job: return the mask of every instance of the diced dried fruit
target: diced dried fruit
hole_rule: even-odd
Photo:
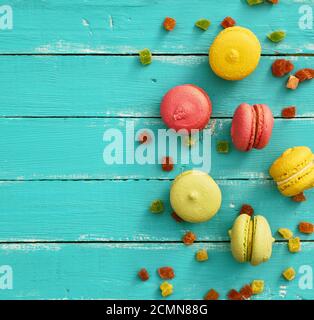
[[[187,232],[183,237],[182,240],[185,245],[191,245],[195,242],[196,238],[196,235],[192,232],[191,231]]]
[[[313,233],[314,231],[314,224],[307,222],[300,222],[298,227],[300,232],[302,233],[309,234]]]
[[[205,31],[208,29],[211,23],[210,20],[203,18],[201,19],[199,19],[195,24],[195,26]]]
[[[282,59],[278,59],[274,61],[272,65],[272,71],[273,75],[277,77],[281,77],[292,71],[294,69],[294,65],[288,60]]]
[[[299,80],[300,82],[304,82],[303,81],[312,79],[314,76],[314,69],[307,68],[303,68],[305,69],[298,70],[295,75]]]
[[[155,200],[151,203],[150,207],[150,211],[153,213],[162,213],[164,210],[164,206],[163,201],[158,199],[159,200]]]
[[[289,239],[288,243],[288,247],[290,252],[293,253],[299,252],[301,249],[301,242],[299,237],[297,237]]]
[[[149,275],[148,271],[144,268],[142,268],[138,273],[139,278],[143,281],[147,281],[149,279]]]
[[[253,280],[253,283],[252,281],[251,286],[253,294],[261,294],[264,290],[264,281],[262,280]]]
[[[144,49],[140,51],[139,50],[139,55],[140,61],[143,65],[147,65],[151,63],[152,61],[152,55],[150,50],[146,48],[147,49]]]
[[[305,197],[304,193],[299,193],[301,194],[298,194],[292,197],[291,199],[295,202],[302,202],[306,201],[306,197]]]
[[[224,19],[221,23],[221,26],[224,28],[233,27],[236,23],[236,21],[231,17],[229,16],[225,18]]]
[[[162,267],[158,269],[158,273],[160,277],[161,278],[166,280],[173,279],[175,275],[174,272],[173,268],[169,267]]]
[[[264,0],[247,0],[247,2],[250,6],[254,5],[258,5],[259,4],[264,3]]]
[[[228,296],[227,296],[229,300],[243,300],[243,298],[241,294],[237,291],[234,289],[233,289],[229,291]]]
[[[172,158],[168,156],[167,156],[162,159],[162,170],[165,171],[169,172],[173,170],[174,166],[174,164]]]
[[[290,230],[286,228],[281,228],[277,230],[279,231],[278,232],[284,239],[288,240],[292,238],[293,236],[293,232]]]
[[[282,110],[282,117],[288,119],[295,118],[296,116],[296,107],[292,106],[288,107],[287,107],[283,109]]]
[[[217,152],[220,153],[229,153],[229,142],[227,141],[218,141],[216,147]]]
[[[277,43],[281,41],[286,37],[286,33],[284,31],[278,30],[280,31],[275,31],[267,35],[268,39],[272,41],[273,42]]]
[[[295,268],[290,267],[288,268],[285,270],[284,270],[282,274],[285,279],[289,281],[293,280],[295,277],[296,273],[294,269]]]
[[[212,289],[205,295],[204,300],[218,300],[219,298],[219,293],[213,289]]]
[[[174,220],[179,223],[185,221],[183,219],[178,216],[175,212],[174,213],[173,211],[171,215]]]
[[[253,207],[248,204],[243,204],[240,211],[240,214],[246,214],[250,216],[252,216],[254,214],[254,210]]]
[[[278,4],[279,2],[279,0],[266,0],[269,2],[273,4]]]
[[[176,21],[175,19],[170,17],[166,17],[163,23],[164,28],[168,31],[172,31],[175,27],[176,25]]]
[[[290,75],[290,78],[289,76],[288,81],[286,85],[286,88],[293,90],[294,90],[298,87],[299,81],[300,80],[296,77],[292,75]]]
[[[245,300],[249,299],[253,294],[253,291],[250,285],[246,285],[242,287],[240,291],[240,293]]]
[[[160,285],[161,295],[164,297],[171,295],[173,292],[173,287],[170,283],[166,282],[164,282]]]
[[[208,260],[208,253],[206,249],[201,249],[197,251],[196,254],[196,260],[202,262]]]
[[[140,144],[142,144],[151,142],[151,135],[150,137],[149,133],[145,132],[143,132],[139,135],[138,140]]]

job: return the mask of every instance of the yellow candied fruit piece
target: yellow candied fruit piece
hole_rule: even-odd
[[[293,232],[290,230],[286,228],[280,228],[279,227],[278,232],[284,239],[288,240],[292,238],[293,236]]]
[[[208,254],[206,249],[201,249],[197,251],[196,256],[196,260],[201,262],[204,261],[208,260]]]
[[[166,297],[172,294],[173,292],[173,287],[170,283],[166,282],[164,282],[160,285],[161,295],[164,297]]]
[[[293,238],[289,239],[288,243],[288,247],[290,252],[293,253],[299,252],[301,249],[301,245],[300,238],[298,237]]]
[[[286,270],[284,270],[282,274],[285,279],[289,281],[293,280],[294,279],[296,274],[295,270],[291,267],[287,268]]]
[[[261,294],[264,290],[264,281],[262,280],[253,280],[252,284],[251,282],[251,286],[253,293],[254,294]]]
[[[185,138],[184,136],[184,145],[188,147],[193,147],[196,143],[196,139],[194,137],[190,136],[186,136]]]

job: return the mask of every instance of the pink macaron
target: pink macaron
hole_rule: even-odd
[[[176,131],[182,130],[190,133],[192,129],[203,130],[209,122],[212,111],[212,105],[209,97],[203,89],[191,84],[186,84],[184,85],[176,86],[168,91],[162,99],[160,110],[161,116],[166,125]]]
[[[245,151],[249,151],[253,148],[260,149],[264,148],[268,143],[271,137],[274,123],[274,120],[272,112],[268,106],[264,104],[256,104],[252,106],[246,103],[242,103],[236,110],[233,117],[231,130],[231,134],[232,140],[235,146],[238,150]]]

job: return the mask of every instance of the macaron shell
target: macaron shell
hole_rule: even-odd
[[[163,98],[161,104],[160,112],[163,120],[168,127],[178,131],[183,129],[189,132],[193,129],[203,130],[209,122],[212,111],[212,105],[209,97],[204,90],[194,85],[187,84],[178,86],[177,86],[169,90]]]
[[[272,246],[274,239],[272,236],[271,230],[267,220],[262,216],[254,216],[253,227],[253,233],[252,250],[252,254],[250,263],[255,266],[260,264],[269,260],[272,254]]]
[[[214,73],[220,77],[227,80],[241,80],[253,72],[256,68],[259,62],[261,53],[261,46],[259,41],[252,31],[245,28],[236,26],[225,29],[218,34],[209,50],[209,63]]]
[[[249,151],[253,147],[256,127],[256,116],[253,108],[247,103],[243,103],[237,108],[234,114],[232,122],[231,131],[231,135],[233,143],[238,150],[243,151]]]
[[[222,199],[220,188],[216,183],[207,173],[196,170],[189,170],[177,176],[172,185],[170,192],[170,201],[173,209],[179,217],[188,222],[197,223],[206,221],[212,218],[217,213],[220,208]]]

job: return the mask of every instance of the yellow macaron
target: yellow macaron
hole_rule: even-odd
[[[173,209],[179,217],[188,222],[197,223],[206,221],[212,218],[218,211],[220,209],[222,198],[220,189],[216,182],[206,173],[198,170],[189,170],[191,171],[186,171],[176,177],[171,187],[170,198],[171,205]]]
[[[296,147],[290,148],[283,153],[272,165],[269,170],[270,174],[276,182],[279,190],[284,196],[293,196],[313,187],[314,187],[314,155],[309,147],[302,146],[298,146]]]
[[[261,46],[259,41],[253,32],[245,28],[236,26],[225,29],[218,34],[210,48],[209,53],[209,63],[214,73],[220,77],[227,80],[240,80],[251,74],[256,68],[259,62],[261,53]]]
[[[231,230],[229,232],[231,240],[231,248],[233,256],[240,263],[249,262],[253,265],[259,265],[259,264],[267,261],[271,257],[272,251],[272,246],[274,239],[272,236],[270,227],[267,221],[263,216],[257,215],[252,218],[246,214],[241,214],[236,219]]]

